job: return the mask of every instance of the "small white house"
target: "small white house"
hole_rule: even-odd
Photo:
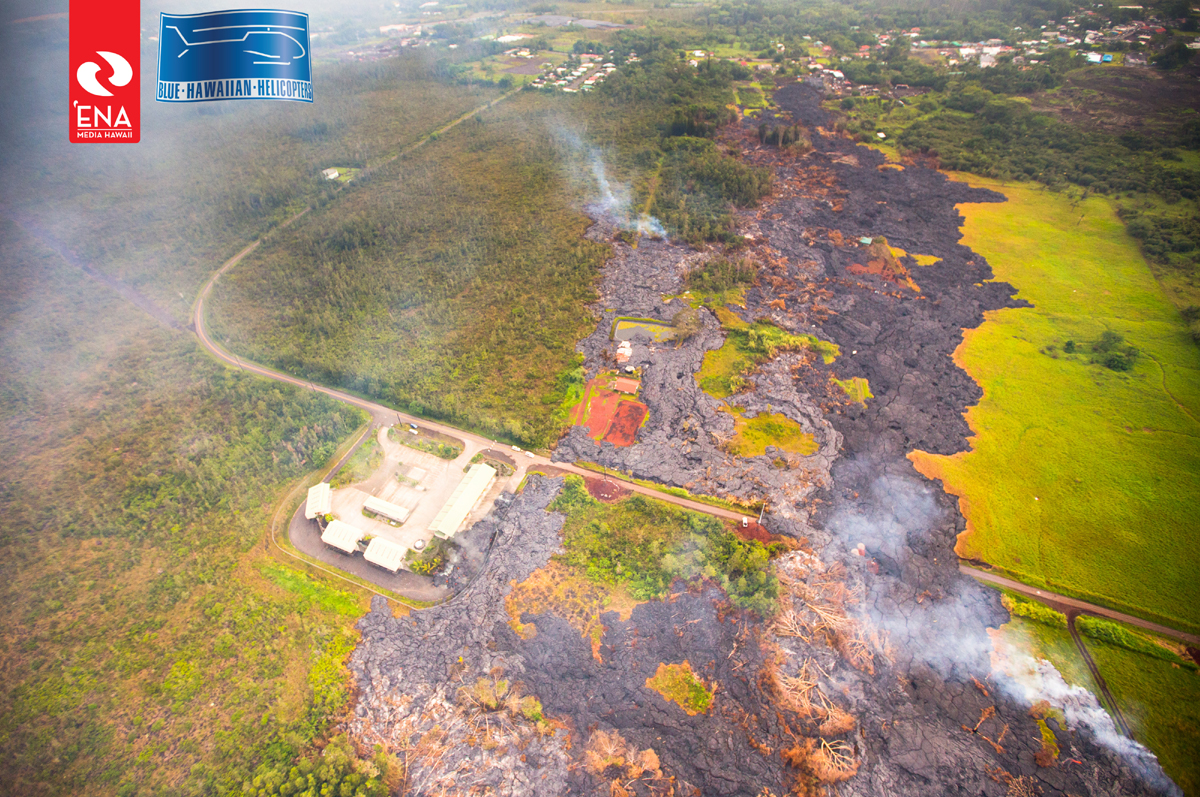
[[[339,171],[335,168],[329,168],[322,171],[322,175],[325,179],[330,180],[336,180],[339,176]]]
[[[365,536],[364,532],[353,526],[338,520],[333,520],[328,525],[321,538],[322,542],[347,554],[352,554],[356,551],[359,541]]]
[[[370,541],[364,554],[365,561],[394,573],[398,571],[402,566],[407,549],[405,546],[377,537]]]
[[[305,509],[305,517],[310,520],[331,513],[331,485],[326,482],[322,482],[309,488]]]

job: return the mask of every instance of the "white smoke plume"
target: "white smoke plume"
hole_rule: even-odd
[[[602,216],[619,228],[652,237],[667,237],[667,232],[663,224],[656,218],[645,213],[634,213],[630,186],[609,178],[605,160],[600,150],[593,145],[586,143],[576,131],[565,125],[559,125],[554,128],[554,134],[567,163],[577,163],[585,158],[588,164],[591,179],[585,183],[584,190],[594,198],[587,203],[587,210]],[[572,170],[572,176],[580,180],[580,170]]]
[[[1029,656],[1032,646],[1007,634],[1002,655],[986,627],[991,615],[986,589],[968,580],[955,580],[948,594],[915,594],[905,574],[918,574],[934,562],[936,543],[929,545],[929,532],[942,518],[930,487],[916,480],[884,475],[872,482],[866,508],[847,508],[835,513],[826,526],[846,552],[845,559],[853,561],[852,550],[861,543],[868,558],[876,561],[881,573],[866,580],[867,594],[862,618],[873,628],[887,633],[901,668],[920,661],[946,678],[987,677],[1014,700],[1029,707],[1043,700],[1063,711],[1070,726],[1088,728],[1098,743],[1118,755],[1160,794],[1182,795],[1162,770],[1155,756],[1143,746],[1118,732],[1112,719],[1089,690],[1068,684],[1051,662]],[[953,552],[939,554],[953,558]]]
[[[1015,699],[1029,706],[1045,701],[1063,712],[1069,727],[1087,726],[1098,743],[1118,754],[1148,783],[1163,794],[1182,797],[1182,792],[1163,772],[1155,755],[1138,742],[1123,735],[1118,731],[1112,718],[1099,703],[1094,694],[1082,687],[1069,685],[1052,663],[1042,659],[1036,659],[1021,651],[1010,649],[1003,658],[997,657],[994,682]]]

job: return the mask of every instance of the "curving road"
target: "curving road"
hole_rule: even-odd
[[[201,290],[192,314],[192,326],[201,345],[214,356],[227,364],[264,377],[321,393],[370,413],[375,425],[388,425],[397,421],[404,424],[414,423],[425,429],[454,437],[485,449],[502,448],[495,440],[448,425],[413,416],[345,392],[314,383],[241,358],[225,349],[211,337],[205,323],[204,311],[205,303],[217,279],[233,267],[258,246],[261,241],[256,241],[237,253],[214,274]],[[690,510],[737,522],[749,515],[662,492],[611,474],[607,478],[619,481],[630,490]],[[523,476],[530,468],[547,467],[591,478],[598,477],[595,472],[569,463],[553,462],[547,457],[527,452],[517,458],[517,477]],[[290,223],[303,214],[302,212],[285,223]]]

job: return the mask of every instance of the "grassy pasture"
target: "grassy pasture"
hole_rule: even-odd
[[[910,457],[923,474],[944,480],[947,490],[958,496],[969,526],[956,547],[961,556],[985,560],[1024,581],[1122,609],[1187,630],[1200,630],[1200,555],[1194,543],[1194,514],[1200,494],[1200,354],[1177,310],[1168,302],[1107,198],[1095,197],[1079,202],[1031,185],[969,178],[1008,196],[1008,203],[964,205],[964,243],[988,258],[998,279],[1012,283],[1034,307],[991,312],[983,326],[968,333],[954,357],[984,389],[984,398],[966,414],[974,434],[969,452],[946,458],[915,452]],[[1108,329],[1120,333],[1142,353],[1133,370],[1121,373],[1088,362],[1085,354],[1064,354],[1064,343],[1093,341]]]

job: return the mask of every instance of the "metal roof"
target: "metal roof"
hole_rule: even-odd
[[[454,535],[465,520],[477,501],[483,496],[498,471],[482,462],[471,466],[462,482],[458,485],[429,527],[434,534],[442,538],[450,538]]]
[[[384,500],[375,496],[370,496],[364,503],[364,509],[374,513],[391,519],[402,524],[409,517],[410,510]]]
[[[356,552],[358,543],[366,534],[357,528],[339,520],[333,520],[328,525],[321,537],[323,543],[349,554]]]
[[[370,541],[363,557],[369,562],[392,572],[396,573],[400,568],[407,550],[405,546],[377,537]]]
[[[309,488],[306,502],[305,513],[306,518],[311,520],[320,515],[328,514],[331,510],[331,488],[329,483],[322,482]]]

